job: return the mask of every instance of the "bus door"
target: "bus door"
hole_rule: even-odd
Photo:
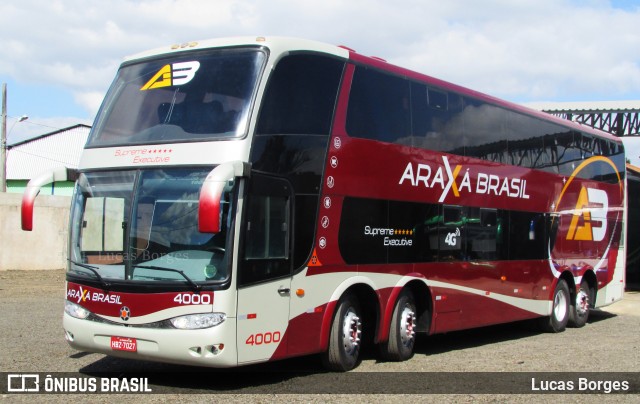
[[[239,364],[270,359],[283,341],[289,318],[289,310],[291,279],[291,228],[292,188],[289,182],[283,179],[256,174],[253,174],[250,180],[244,208],[242,244],[238,265],[237,339]]]

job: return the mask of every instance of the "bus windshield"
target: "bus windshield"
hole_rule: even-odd
[[[104,101],[86,147],[99,147],[201,141],[242,137],[246,132],[249,110],[266,56],[264,52],[255,48],[236,48],[199,52],[187,52],[167,58],[155,59],[122,65]]]
[[[84,173],[80,175],[73,204],[69,271],[76,275],[99,278],[153,282],[224,282],[228,277],[227,233],[229,228],[232,208],[233,184],[229,184],[223,193],[221,201],[221,232],[216,234],[205,234],[198,231],[198,209],[200,189],[211,167],[194,169],[180,168],[109,172]]]

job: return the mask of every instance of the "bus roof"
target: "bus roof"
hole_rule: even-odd
[[[346,59],[349,59],[349,51],[345,48],[316,41],[296,38],[271,36],[269,37],[250,37],[235,37],[211,39],[174,44],[150,50],[130,56],[125,58],[125,62],[150,57],[192,50],[222,47],[241,46],[260,46],[268,48],[274,53],[300,50],[313,51],[329,54]]]
[[[151,57],[193,50],[222,47],[243,46],[259,46],[267,48],[274,54],[285,54],[292,51],[309,51],[323,53],[350,60],[398,75],[413,79],[441,88],[485,101],[498,106],[557,123],[557,124],[620,143],[622,142],[619,138],[606,132],[595,129],[525,106],[507,101],[424,74],[391,64],[383,59],[359,54],[354,50],[346,47],[333,45],[317,41],[290,37],[269,36],[216,38],[170,45],[142,52],[125,58],[124,63]]]

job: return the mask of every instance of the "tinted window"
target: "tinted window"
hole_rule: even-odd
[[[548,236],[545,227],[545,217],[543,214],[524,212],[511,211],[509,217],[508,229],[509,249],[509,255],[510,259],[539,259],[545,257],[545,241]]]
[[[254,174],[251,179],[249,186],[245,209],[244,234],[239,276],[239,281],[242,285],[250,283],[254,283],[289,275],[291,268],[290,252],[291,220],[291,188],[287,181],[281,179]]]
[[[119,145],[182,142],[197,140],[226,139],[245,135],[253,97],[266,57],[265,53],[256,49],[223,49],[198,52],[185,52],[161,59],[154,59],[126,65],[121,68],[104,101],[86,147],[101,147]]]
[[[401,143],[416,147],[438,151],[450,152],[461,149],[463,143],[462,131],[463,127],[462,112],[462,98],[458,94],[445,92],[445,91],[427,87],[423,84],[411,83],[411,94],[412,100],[411,104],[412,128],[411,139]]]
[[[545,137],[559,131],[557,126],[536,118],[517,113],[510,113],[508,117],[507,126],[507,146],[509,154],[511,158],[509,164],[532,168],[546,169],[552,167],[552,145],[545,141]]]
[[[350,136],[366,138],[386,142],[394,142],[409,135],[410,131],[410,110],[409,81],[364,67],[357,67],[354,76],[351,88],[346,127]]]
[[[309,256],[312,248],[321,179],[334,110],[344,62],[340,60],[312,54],[295,54],[283,58],[276,66],[267,86],[251,151],[250,159],[253,170],[276,175],[287,179],[293,186],[294,198],[293,202],[295,240],[293,244],[293,268],[302,268]]]
[[[349,264],[369,264],[507,260],[542,259],[546,257],[545,242],[548,238],[547,219],[544,214],[483,208],[381,200],[348,197],[344,200],[339,233],[339,246],[343,259]]]
[[[276,65],[269,82],[264,99],[257,128],[257,134],[329,134],[338,87],[344,63],[336,59],[307,54],[300,54],[285,57]]]
[[[498,216],[498,211],[494,209],[490,209],[470,207],[467,209],[465,254],[471,260],[495,260],[501,258],[500,252],[504,252],[502,245],[503,240],[502,229],[503,218]]]
[[[560,175],[571,175],[581,162],[595,155],[610,157],[620,173],[624,171],[624,156],[621,146],[585,133],[574,131],[550,121],[511,110],[474,98],[388,74],[358,65],[355,72],[350,95],[347,119],[347,130],[350,136],[372,139],[425,149],[472,157],[498,163],[542,170]],[[587,168],[578,177],[611,182],[618,182],[613,167],[601,165]]]
[[[466,97],[464,100],[464,137],[465,155],[474,156],[478,154],[489,154],[495,153],[496,151],[501,152],[505,149],[506,128],[508,113],[505,109]],[[487,153],[488,147],[491,150]],[[484,150],[480,153],[479,150]]]

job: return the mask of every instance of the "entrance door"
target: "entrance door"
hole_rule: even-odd
[[[244,208],[243,240],[238,263],[238,297],[237,328],[238,362],[243,363],[266,360],[272,357],[279,347],[278,354],[286,354],[284,337],[288,323],[291,279],[291,202],[291,185],[284,179],[254,174],[251,178]]]

